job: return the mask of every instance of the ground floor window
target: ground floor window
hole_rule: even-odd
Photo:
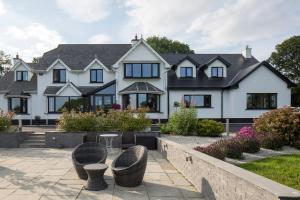
[[[94,106],[95,110],[105,109],[107,108],[111,108],[112,104],[116,103],[115,102],[115,95],[111,95],[107,94],[108,95],[95,95],[94,98]]]
[[[28,112],[28,102],[27,98],[11,97],[13,98],[8,98],[8,110],[13,112],[17,114],[27,114]]]
[[[247,109],[276,109],[277,107],[277,93],[247,93]]]
[[[210,108],[211,106],[211,95],[184,95],[184,102],[185,106],[190,107],[190,106],[194,106],[200,108]]]
[[[149,110],[149,112],[159,112],[160,110],[160,95],[156,94],[150,94],[142,93],[136,94],[127,94],[123,95],[123,108],[137,109],[138,108],[148,108]]]
[[[84,112],[89,110],[88,98],[87,97],[73,96],[52,96],[48,97],[48,113],[60,113],[64,111],[64,110],[69,111],[73,110],[78,111]]]

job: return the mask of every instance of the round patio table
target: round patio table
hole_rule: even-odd
[[[105,181],[103,176],[105,172],[108,167],[106,164],[96,163],[98,164],[89,164],[84,166],[84,169],[87,173],[88,177],[87,181],[87,185],[84,188],[87,190],[95,191],[107,189],[107,184]]]
[[[111,148],[113,147],[112,143],[114,138],[120,136],[117,134],[105,134],[98,136],[101,137],[105,139],[105,143],[107,144],[105,144],[106,148]]]

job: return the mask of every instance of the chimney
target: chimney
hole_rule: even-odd
[[[250,48],[247,44],[246,47],[244,51],[243,50],[242,54],[246,60],[247,59],[248,59],[252,57],[251,50],[252,52],[252,48]]]
[[[20,62],[20,59],[18,53],[17,53],[15,58],[13,58],[13,65],[15,65]]]
[[[134,39],[131,40],[131,43],[133,47],[139,40],[137,36],[137,35],[136,33]]]

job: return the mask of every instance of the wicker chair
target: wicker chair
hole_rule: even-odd
[[[113,175],[116,183],[117,184],[124,187],[134,187],[139,185],[142,183],[146,168],[147,164],[147,148],[143,146],[138,145],[129,148],[126,150],[121,154],[113,161],[112,166],[111,165]]]
[[[82,179],[87,180],[88,176],[84,169],[83,170],[84,165],[98,163],[105,163],[107,156],[107,152],[106,148],[102,145],[98,143],[92,142],[87,142],[89,143],[85,143],[78,145],[72,153],[72,159],[74,167],[80,179]]]

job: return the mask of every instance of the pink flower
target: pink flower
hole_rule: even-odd
[[[252,138],[256,137],[256,132],[251,128],[253,127],[248,126],[244,126],[246,127],[241,128],[237,134],[236,137],[241,138]]]

